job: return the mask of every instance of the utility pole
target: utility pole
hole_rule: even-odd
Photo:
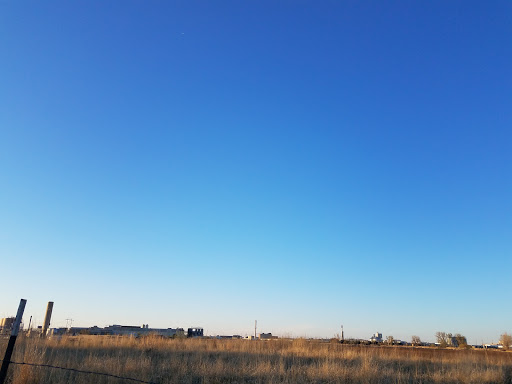
[[[258,338],[257,337],[257,320],[255,320],[255,324],[254,339]]]
[[[0,384],[4,384],[7,374],[7,372],[12,355],[17,336],[19,331],[20,325],[23,315],[27,300],[21,298],[15,321],[13,327],[11,331],[11,335],[7,346],[2,364],[0,370]]]
[[[344,332],[343,325],[341,325],[341,340],[343,343],[344,339]]]

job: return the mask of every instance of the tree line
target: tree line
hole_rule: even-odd
[[[464,348],[468,348],[467,338],[459,333],[454,334],[450,333],[442,332],[436,332],[435,336],[437,344],[442,348],[445,348],[449,346],[453,347]],[[512,335],[505,332],[500,337],[499,345],[500,343],[505,351],[506,351],[512,348]],[[420,337],[414,334],[411,339],[411,344],[414,346],[419,346],[423,344]],[[393,336],[388,336],[386,341],[389,345],[393,343]]]

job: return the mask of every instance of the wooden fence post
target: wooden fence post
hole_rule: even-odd
[[[50,321],[52,313],[54,302],[50,302],[52,301],[48,302],[47,308],[44,320],[44,324],[42,330],[41,337],[44,338],[45,338],[47,333],[50,326]]]
[[[23,315],[26,303],[27,300],[21,298],[16,318],[12,329],[10,338],[6,349],[5,354],[0,370],[0,384],[4,384],[7,374],[7,372],[14,347],[17,336],[19,331],[20,325]]]

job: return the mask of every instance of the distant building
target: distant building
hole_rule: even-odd
[[[258,336],[259,339],[261,340],[265,340],[278,339],[278,336],[273,336],[272,333],[260,333]]]
[[[382,343],[383,342],[382,333],[377,332],[369,338],[370,342],[378,343]]]
[[[8,318],[4,318],[0,319],[0,334],[9,334],[11,331],[15,321],[15,317],[10,317]]]
[[[47,336],[50,337],[52,337],[66,335],[68,331],[68,328],[50,328],[47,332]]]
[[[148,336],[152,335],[157,336],[168,337],[183,336],[184,332],[183,328],[168,328],[164,329],[156,328],[150,328],[146,323],[142,327],[136,326],[131,326],[117,325],[113,325],[102,328],[95,326],[87,328],[83,327],[59,328],[53,328],[49,331],[49,335],[55,336],[66,335],[74,336],[83,334],[94,335],[106,335],[129,336],[135,337]]]
[[[241,339],[241,336],[239,335],[218,335],[214,337],[217,339]]]
[[[106,332],[103,334],[122,335],[127,335],[136,337],[153,335],[166,337],[181,336],[184,334],[184,330],[181,328],[167,328],[163,329],[159,328],[149,328],[149,324],[145,324],[141,327],[135,326],[130,326],[114,325],[107,327],[103,328],[100,332]]]
[[[204,333],[203,328],[197,327],[193,328],[188,328],[187,333],[187,337],[203,337],[204,335]]]

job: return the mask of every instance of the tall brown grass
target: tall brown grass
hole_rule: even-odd
[[[45,340],[26,338],[19,338],[12,360],[19,362],[39,363],[112,374],[161,383],[378,383],[512,383],[512,353],[496,351],[457,350],[443,350],[427,348],[359,346],[342,345],[338,343],[323,343],[301,339],[261,341],[201,339],[165,339],[153,337],[137,339],[126,337],[92,336],[81,336]],[[11,365],[9,376],[11,384],[48,383],[124,383],[118,379],[47,368]],[[0,340],[0,353],[2,357],[7,340]]]

